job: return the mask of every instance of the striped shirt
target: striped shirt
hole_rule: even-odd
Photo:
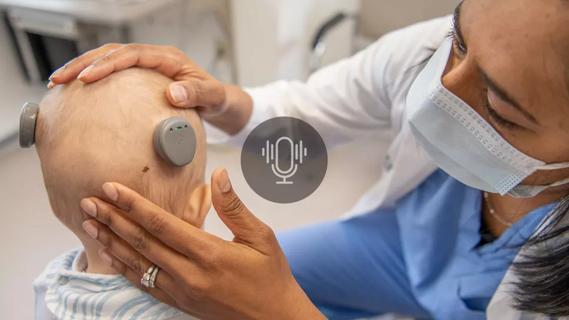
[[[78,265],[85,264],[85,256],[82,249],[76,249],[62,255],[50,262],[40,276],[34,281],[35,301],[35,320],[65,319],[88,320],[136,319],[145,320],[180,320],[193,318],[170,306],[160,302],[131,284],[121,275],[111,275],[91,274],[79,271]]]

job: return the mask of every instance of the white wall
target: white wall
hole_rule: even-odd
[[[400,28],[417,21],[426,20],[435,17],[450,14],[459,2],[458,0],[444,0],[428,1],[406,0],[362,0],[361,22],[360,27],[362,32],[369,37],[376,38],[389,31]]]
[[[452,13],[459,0],[418,1],[414,0],[250,0],[230,0],[233,37],[235,38],[235,50],[239,83],[246,86],[260,85],[276,79],[302,79],[307,76],[308,48],[314,34],[321,23],[338,11],[357,12],[360,18],[359,30],[366,38],[375,39],[387,32],[416,22]],[[350,47],[350,33],[344,30],[336,37],[337,41],[332,50],[341,52]]]
[[[317,30],[322,23],[339,11],[351,13],[358,12],[360,0],[234,0],[230,2],[231,8],[232,30],[234,38],[239,84],[247,86],[255,86],[279,79],[304,79],[308,74],[309,49],[310,43]],[[339,51],[351,47],[351,32],[343,32],[338,39],[340,44],[344,44],[343,48],[337,44],[334,48]]]
[[[230,65],[231,61],[230,38],[228,27],[229,25],[226,0],[194,0],[190,1],[177,1],[172,5],[166,7],[150,16],[141,18],[133,22],[129,32],[130,42],[145,43],[160,45],[172,45],[184,51],[193,61],[201,66],[221,81],[233,82],[234,76]]]

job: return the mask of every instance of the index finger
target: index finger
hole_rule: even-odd
[[[118,183],[104,183],[103,190],[110,202],[127,213],[127,216],[137,223],[148,232],[171,248],[187,256],[193,256],[204,252],[197,252],[206,245],[211,244],[213,236],[165,211],[165,210],[143,197],[136,192]]]
[[[128,44],[110,52],[94,61],[85,72],[79,75],[79,80],[89,83],[99,80],[115,72],[134,67],[138,67],[146,69],[153,69],[162,74],[170,78],[176,78],[176,76],[182,69],[177,49],[159,46],[140,44]]]
[[[120,44],[110,43],[89,51],[83,54],[78,57],[73,59],[67,63],[62,67],[54,72],[50,77],[50,81],[56,84],[63,84],[76,79],[79,74],[86,68],[98,59],[112,51],[117,49],[124,45]]]

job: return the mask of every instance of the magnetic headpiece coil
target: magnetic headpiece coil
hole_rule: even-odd
[[[22,109],[20,117],[19,139],[19,143],[22,148],[28,148],[35,144],[35,136],[36,126],[39,110],[38,104],[32,103],[25,103]]]
[[[174,117],[163,120],[156,128],[154,134],[154,148],[161,158],[168,162],[169,164],[177,166],[184,166],[188,164],[193,160],[196,149],[196,137],[193,129],[189,122],[180,117]]]

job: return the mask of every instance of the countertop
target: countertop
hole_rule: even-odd
[[[16,8],[36,10],[42,12],[46,12],[74,17],[84,22],[116,25],[120,25],[147,15],[169,5],[183,0],[0,0],[0,8]]]

